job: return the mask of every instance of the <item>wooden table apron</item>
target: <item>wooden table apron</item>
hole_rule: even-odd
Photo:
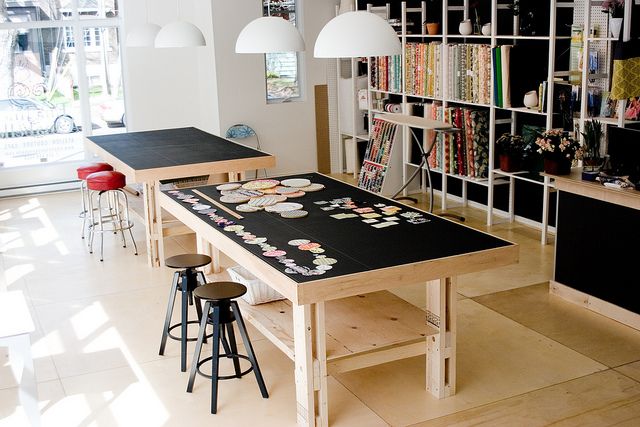
[[[348,297],[398,287],[410,283],[427,282],[427,326],[435,330],[422,341],[426,351],[426,388],[435,397],[442,398],[455,394],[456,340],[456,276],[511,264],[518,261],[518,246],[514,244],[476,252],[328,278],[298,283],[231,239],[219,228],[202,220],[166,194],[160,193],[160,206],[197,233],[200,239],[205,240],[290,300],[293,307],[293,324],[297,419],[299,425],[328,425],[327,369],[325,325],[325,301]],[[281,350],[286,345],[275,342]],[[408,354],[404,358],[416,355]]]
[[[85,138],[86,147],[106,162],[112,165],[114,169],[126,175],[128,182],[143,184],[143,191],[145,236],[149,265],[153,267],[159,267],[164,263],[163,240],[163,230],[161,216],[161,210],[159,202],[160,186],[160,180],[185,178],[196,176],[227,173],[230,181],[243,180],[245,171],[250,170],[275,167],[275,157],[267,154],[263,156],[217,161],[209,161],[201,163],[170,166],[145,169],[134,169],[123,160],[106,150],[88,138]],[[229,140],[230,145],[235,143]]]

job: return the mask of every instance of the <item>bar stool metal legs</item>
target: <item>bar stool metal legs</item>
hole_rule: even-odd
[[[253,371],[263,399],[269,397],[267,389],[265,384],[237,302],[228,299],[206,300],[203,311],[204,315],[200,322],[200,328],[192,363],[186,392],[192,392],[195,380],[196,373],[211,379],[211,414],[217,413],[218,388],[218,381],[235,378],[239,378]],[[213,329],[212,356],[200,360],[200,357],[205,336],[206,327],[208,323],[212,323]],[[223,376],[219,375],[219,360],[224,357],[232,358],[234,366],[234,375]],[[247,353],[247,356],[238,353],[233,324],[234,320],[237,324]],[[200,367],[211,359],[211,375],[207,375],[200,371]],[[241,371],[239,359],[248,360],[251,365],[247,370]],[[225,352],[220,354],[220,343],[222,343]],[[209,284],[206,286],[216,286],[216,284]],[[228,343],[225,336],[228,335]]]
[[[166,258],[165,263],[168,267],[181,269],[174,273],[170,291],[167,309],[163,326],[159,355],[164,355],[168,337],[181,342],[181,360],[180,365],[182,373],[187,371],[187,342],[196,341],[197,337],[188,338],[188,324],[199,324],[202,317],[202,307],[200,299],[194,295],[195,289],[207,283],[203,272],[196,269],[212,262],[208,255],[194,254],[184,254]],[[180,291],[180,321],[171,325],[172,315],[178,293]],[[197,320],[189,320],[189,306],[194,304],[194,299],[197,316]],[[180,327],[180,336],[173,335],[171,331]],[[207,338],[205,333],[205,343]]]
[[[93,240],[96,233],[100,233],[100,261],[103,261],[104,245],[104,233],[107,232],[121,233],[124,248],[126,248],[126,240],[124,231],[128,230],[134,246],[136,256],[138,253],[136,243],[132,233],[133,222],[129,219],[129,209],[127,196],[122,189],[114,189],[113,190],[99,191],[95,198],[98,206],[94,208],[92,196],[90,192],[88,198],[89,206],[88,206],[91,217],[91,222],[89,228],[89,252],[93,254]],[[102,199],[105,193],[110,197],[114,198],[113,204],[110,199],[107,208],[103,208]],[[109,228],[104,227],[109,224]]]

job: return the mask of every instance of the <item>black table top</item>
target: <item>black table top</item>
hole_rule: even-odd
[[[181,194],[190,194],[199,199],[199,204],[206,204],[217,207],[191,191],[196,189],[220,203],[221,193],[213,186],[205,186],[192,189],[181,189],[179,193],[164,192],[191,213],[221,232],[298,283],[389,267],[442,258],[513,245],[508,241],[374,194],[317,173],[310,173],[272,178],[279,180],[291,178],[308,178],[311,182],[325,185],[325,189],[315,192],[308,192],[303,197],[291,199],[286,201],[300,203],[309,215],[299,219],[284,219],[279,214],[262,211],[250,213],[239,213],[244,219],[237,219],[220,209],[215,214],[245,227],[241,232],[226,231],[209,216],[192,209],[193,205],[177,198]],[[320,275],[305,275],[300,272],[294,272],[281,261],[292,260],[297,267],[316,269],[314,262],[319,256],[336,259],[331,269]],[[258,244],[248,244],[239,233],[249,232],[258,237],[266,237],[266,244],[287,252],[285,256],[277,258],[264,256],[263,248]],[[324,252],[314,253],[288,244],[293,239],[306,239],[313,243],[319,243]],[[381,215],[374,218],[365,218],[352,207],[370,212]],[[388,222],[389,217],[396,217],[394,225],[376,229],[373,225]],[[393,206],[402,209],[392,214],[385,214],[383,206]],[[352,214],[357,216],[338,220],[330,215]],[[235,211],[236,204],[222,204]],[[412,215],[425,220],[408,221]],[[338,201],[349,197],[353,203],[349,206],[344,200]],[[378,222],[363,222],[373,219]]]
[[[88,139],[134,169],[140,170],[212,162],[245,158],[269,156],[268,154],[236,143],[193,127],[167,129],[88,137]]]

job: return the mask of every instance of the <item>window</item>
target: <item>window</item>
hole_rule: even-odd
[[[0,73],[0,175],[12,167],[38,167],[45,164],[83,160],[84,156],[84,136],[125,131],[122,73],[120,53],[119,18],[110,16],[101,19],[101,11],[107,10],[106,4],[111,3],[109,10],[115,10],[116,0],[103,0],[96,2],[77,0],[26,2],[0,0],[0,40],[6,40],[0,52],[0,63],[7,64],[8,72]],[[85,10],[79,6],[96,3],[101,5]],[[43,181],[59,179],[48,174]],[[27,18],[39,16],[39,22]],[[58,4],[63,4],[67,9],[63,10]],[[14,22],[19,22],[21,26],[16,28]]]
[[[301,97],[299,77],[300,73],[299,58],[297,52],[286,52],[282,53],[271,53],[265,54],[265,58],[267,97],[267,102],[284,102]],[[278,16],[288,20],[294,25],[298,26],[296,11],[296,0],[263,0],[263,16]]]

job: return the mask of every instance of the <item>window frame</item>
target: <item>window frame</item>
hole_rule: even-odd
[[[296,102],[303,101],[305,96],[304,90],[303,55],[299,52],[284,52],[282,53],[268,53],[264,54],[265,99],[268,104],[277,104],[287,102]],[[297,94],[292,96],[282,96],[270,97],[268,77],[269,71],[268,67],[272,57],[279,55],[290,55],[292,53],[295,57],[296,75],[294,81],[297,88]],[[299,0],[284,0],[280,1],[266,0],[262,0],[263,16],[271,16],[271,3],[283,3],[285,2],[293,4],[293,13],[294,17],[293,24],[298,30],[302,32],[302,24],[301,19],[302,13],[302,8]]]

